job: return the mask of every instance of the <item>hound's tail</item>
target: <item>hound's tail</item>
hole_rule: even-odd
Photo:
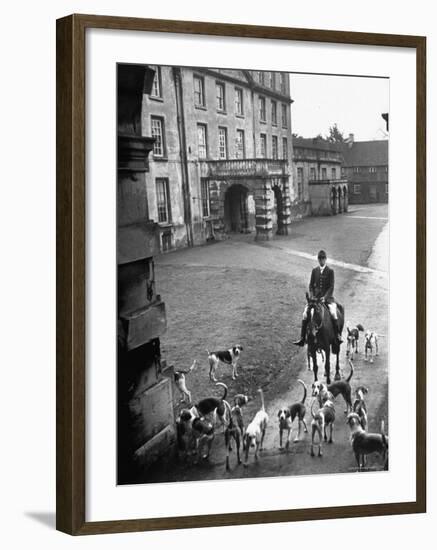
[[[219,386],[220,386],[224,388],[224,392],[222,397],[220,398],[223,400],[225,400],[226,397],[228,392],[228,388],[227,385],[221,382],[218,382],[214,385]]]
[[[263,391],[260,387],[258,390],[259,394],[260,392],[261,402],[261,410],[265,412],[265,407]]]
[[[362,324],[357,324],[356,327],[359,331],[364,332],[365,329],[364,328]]]
[[[350,358],[349,360],[348,358],[348,362],[351,370],[349,376],[346,381],[349,383],[352,377],[354,372],[353,363]]]
[[[304,392],[303,397],[301,401],[301,404],[304,404],[306,400],[307,394],[307,388],[304,382],[300,379],[296,380],[303,386]]]
[[[197,361],[196,359],[195,359],[192,364],[188,372],[192,372],[194,369],[196,365]]]
[[[210,352],[207,348],[206,351],[208,355],[208,356],[212,354]]]

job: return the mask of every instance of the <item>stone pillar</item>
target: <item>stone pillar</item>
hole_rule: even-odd
[[[117,230],[118,314],[117,330],[118,344],[117,366],[118,434],[117,447],[118,465],[117,480],[120,484],[134,482],[139,474],[161,457],[170,453],[176,440],[171,381],[164,373],[160,349],[160,338],[166,329],[165,305],[157,291],[156,286],[153,256],[159,252],[159,235],[156,222],[149,219],[146,186],[146,173],[148,169],[148,156],[153,147],[154,138],[141,136],[141,114],[143,93],[151,90],[154,75],[154,71],[145,66],[119,64],[118,69],[118,117]]]
[[[271,240],[273,237],[272,210],[271,198],[268,190],[272,183],[266,177],[257,181],[255,190],[256,228],[256,233],[255,240]]]
[[[343,191],[344,197],[344,212],[347,213],[348,211],[348,188],[349,187],[345,186]]]
[[[224,193],[222,189],[221,190],[222,183],[218,181],[211,181],[209,189],[210,191],[210,214],[212,219],[212,223],[213,231],[215,239],[220,240],[224,239]]]
[[[281,224],[278,223],[278,234],[283,235],[289,235],[291,230],[291,202],[289,181],[288,177],[282,179],[281,193],[282,191],[282,210],[280,214],[281,218]]]

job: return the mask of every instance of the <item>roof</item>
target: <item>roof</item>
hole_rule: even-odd
[[[344,166],[377,166],[388,165],[388,140],[376,140],[372,141],[361,141],[353,142],[351,147],[347,144],[343,145]]]
[[[313,138],[293,137],[293,148],[301,148],[319,150],[339,152],[343,151],[342,150],[342,144],[328,141],[324,139],[317,138]]]

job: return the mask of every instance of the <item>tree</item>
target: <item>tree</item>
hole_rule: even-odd
[[[336,123],[334,123],[334,125],[329,127],[329,133],[326,138],[328,142],[337,143],[343,143],[345,140],[343,133],[340,131]]]

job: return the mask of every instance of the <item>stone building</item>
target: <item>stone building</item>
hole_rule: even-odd
[[[344,160],[342,170],[343,177],[348,180],[349,190],[349,200],[351,204],[380,203],[384,203],[388,202],[388,140],[363,141],[359,142],[353,140],[352,133],[349,138],[348,143],[343,145],[343,154]]]
[[[139,65],[119,64],[117,73],[118,95],[117,113],[118,117],[117,186],[117,340],[117,482],[121,484],[133,481],[138,473],[172,450],[176,439],[171,380],[172,372],[166,372],[165,362],[161,360],[160,338],[166,329],[166,318],[165,305],[158,293],[154,270],[154,256],[160,252],[158,224],[150,217],[147,199],[147,182],[148,158],[154,146],[154,137],[141,135],[141,116],[143,91],[151,89],[155,73],[150,67]]]
[[[311,138],[293,137],[294,167],[297,196],[297,203],[301,208],[301,215],[332,215],[348,211],[348,187],[347,182],[342,175],[343,153],[342,146],[337,143],[332,143],[321,138]]]
[[[291,221],[292,206],[298,199],[293,187],[291,122],[290,107],[291,103],[288,73],[156,66],[152,91],[143,95],[142,133],[155,139],[147,180],[147,201],[150,217],[158,223],[160,251],[204,243],[210,240],[225,238],[227,234],[234,232],[253,233],[257,239],[271,239],[274,233],[288,234]]]

